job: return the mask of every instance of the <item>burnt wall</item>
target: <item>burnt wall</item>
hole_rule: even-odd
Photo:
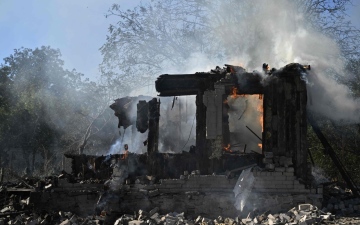
[[[285,157],[292,158],[296,176],[305,180],[307,180],[308,169],[307,162],[307,143],[306,139],[307,131],[307,119],[306,112],[307,98],[306,83],[302,78],[303,72],[295,66],[295,68],[287,68],[273,75],[268,79],[270,80],[268,84],[265,88],[264,101],[264,120],[263,143],[263,152],[272,152],[274,158]]]
[[[77,177],[80,179],[92,179],[107,180],[112,176],[115,163],[120,169],[124,166],[127,168],[128,176],[123,179],[135,180],[137,176],[150,175],[154,175],[157,179],[172,178],[179,178],[185,171],[192,172],[190,171],[200,170],[199,166],[204,160],[195,152],[184,152],[181,154],[176,154],[156,153],[151,157],[155,157],[157,162],[155,170],[158,173],[154,174],[149,172],[147,163],[150,157],[146,154],[139,154],[129,153],[128,155],[120,154],[102,156],[80,155],[67,155],[65,156],[72,159],[72,174],[74,178]],[[246,165],[253,164],[256,160],[254,155],[248,155],[244,156],[233,154],[225,154],[219,159],[205,160],[207,166],[206,171],[219,174],[236,169],[241,165]]]

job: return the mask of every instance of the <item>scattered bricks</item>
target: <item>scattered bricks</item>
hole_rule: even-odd
[[[241,220],[243,224],[251,224],[252,223],[252,219],[248,218],[243,219]]]
[[[169,225],[176,225],[178,221],[178,218],[173,216],[167,215],[166,214],[165,221],[166,223],[164,224]]]
[[[218,218],[213,221],[216,223],[223,223],[224,221],[223,217],[222,216],[218,216]]]
[[[156,207],[154,208],[151,210],[150,210],[149,214],[150,218],[152,216],[160,210],[158,209],[160,208]]]
[[[326,215],[320,215],[320,218],[323,220],[329,220],[330,219],[330,215],[328,214]]]
[[[187,177],[184,175],[180,175],[180,179],[183,180],[185,180]]]
[[[204,224],[208,225],[213,224],[213,221],[212,220],[207,218],[203,218],[202,220],[202,224],[203,224],[206,225]]]
[[[149,213],[145,211],[141,210],[140,209],[138,214],[139,214],[138,220],[144,221],[149,217]]]
[[[226,218],[224,221],[225,225],[233,225],[235,221],[235,220],[231,218]]]
[[[159,215],[159,213],[155,213],[155,214],[150,217],[150,218],[156,222],[158,224],[160,224],[162,220],[161,219]]]
[[[289,218],[291,217],[283,213],[280,213],[279,215],[280,219],[284,222],[289,222],[291,218]]]
[[[267,219],[276,220],[276,218],[271,214],[270,213],[267,217],[269,218]]]
[[[314,209],[314,207],[310,204],[300,204],[298,207],[299,210],[304,211],[309,211]]]
[[[195,224],[199,224],[202,220],[202,217],[200,216],[199,215],[195,221]]]
[[[59,224],[62,225],[69,225],[72,223],[67,219],[61,223]]]
[[[131,225],[145,225],[147,224],[143,221],[139,220],[132,220],[131,222],[130,220],[128,224]]]
[[[187,176],[189,175],[189,172],[188,171],[184,171],[184,174],[182,175]]]

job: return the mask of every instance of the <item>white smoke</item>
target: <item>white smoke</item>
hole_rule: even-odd
[[[117,139],[116,141],[110,148],[107,155],[119,154],[123,154],[123,149],[124,151],[121,139]]]
[[[224,2],[218,4],[218,13],[222,13],[226,15],[223,20],[211,20],[210,24],[219,31],[214,33],[216,39],[227,55],[229,62],[238,65],[243,65],[248,69],[256,69],[260,70],[260,66],[265,62],[272,67],[279,68],[289,63],[294,62],[304,64],[310,64],[313,69],[309,77],[309,94],[311,97],[312,104],[309,104],[309,109],[315,111],[332,119],[337,121],[342,120],[349,122],[360,122],[359,114],[360,104],[358,99],[351,98],[349,88],[341,84],[334,79],[334,73],[338,76],[348,76],[344,69],[344,60],[341,56],[340,50],[335,41],[310,27],[306,17],[297,8],[294,1],[283,0],[273,1],[255,0],[253,1],[243,1],[237,5],[233,3]]]
[[[144,94],[152,96],[157,96],[155,88],[151,85],[160,74],[182,74],[208,71],[218,65],[229,64],[241,66],[250,71],[255,70],[262,71],[261,67],[264,62],[275,68],[280,68],[290,63],[310,64],[312,69],[308,77],[304,78],[308,81],[308,108],[336,121],[359,122],[359,100],[351,98],[349,88],[341,84],[334,78],[348,75],[344,69],[345,62],[341,55],[340,48],[334,40],[318,31],[311,26],[308,15],[305,15],[300,6],[302,1],[281,0],[273,1],[260,0],[242,1],[207,1],[201,6],[207,17],[206,21],[200,21],[206,26],[199,26],[203,31],[196,30],[188,36],[185,33],[182,41],[181,37],[181,30],[174,32],[170,28],[179,29],[176,25],[182,22],[171,20],[162,20],[156,17],[156,22],[160,23],[169,28],[169,33],[160,37],[150,39],[144,43],[131,45],[131,49],[142,47],[141,52],[152,53],[155,57],[160,55],[162,59],[174,49],[173,55],[167,60],[161,61],[161,70],[158,75],[145,72],[146,82],[142,88],[132,91],[134,95]],[[167,118],[173,117],[174,122],[178,120],[180,115],[177,109],[164,112],[161,112],[160,122],[162,127],[171,134],[179,133],[178,126],[167,124]],[[169,139],[162,130],[160,140],[160,148],[166,151],[173,151],[165,142],[179,143],[180,141]],[[183,10],[164,7],[165,11],[158,11],[159,15],[164,15],[172,19],[171,14]],[[180,122],[182,130],[182,140],[191,130],[191,123]],[[138,34],[147,36],[147,32],[166,32],[150,23],[151,30]],[[161,48],[164,38],[169,39],[167,48]],[[164,54],[157,54],[152,48],[159,47]],[[162,102],[162,107],[166,104],[171,104],[169,100]],[[171,6],[172,2],[166,1],[162,4]],[[189,120],[188,115],[181,115]],[[174,46],[168,44],[175,42]],[[180,109],[182,114],[185,109]],[[184,46],[179,50],[178,46]],[[149,20],[155,19],[152,16]],[[190,35],[194,35],[193,40]]]

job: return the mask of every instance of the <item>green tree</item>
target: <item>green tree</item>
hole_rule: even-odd
[[[26,166],[33,169],[37,155],[42,155],[42,168],[36,168],[46,171],[57,163],[65,151],[77,152],[77,148],[81,145],[84,134],[91,123],[92,146],[105,143],[95,135],[107,126],[114,127],[116,123],[112,124],[98,120],[104,119],[104,106],[108,104],[105,91],[94,82],[82,79],[83,75],[74,70],[70,71],[63,68],[64,63],[61,59],[60,50],[44,47],[33,49],[23,48],[15,50],[13,54],[5,58],[0,71],[1,78],[0,83],[0,115],[7,123],[1,123],[0,132],[0,143],[3,149],[9,153],[11,149],[18,148],[22,150]]]

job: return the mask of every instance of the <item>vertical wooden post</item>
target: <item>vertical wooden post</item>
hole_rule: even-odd
[[[206,136],[206,106],[204,105],[203,98],[204,93],[203,92],[199,92],[196,97],[196,152],[199,164],[199,168],[201,172],[206,174],[208,172],[209,160],[209,155]]]
[[[148,172],[149,175],[161,176],[162,174],[162,167],[159,163],[158,156],[158,148],[159,128],[160,106],[160,99],[159,101],[155,98],[154,98],[148,102],[149,106],[148,117],[149,119],[148,123],[149,127],[148,136],[147,150],[148,158],[147,160]]]

